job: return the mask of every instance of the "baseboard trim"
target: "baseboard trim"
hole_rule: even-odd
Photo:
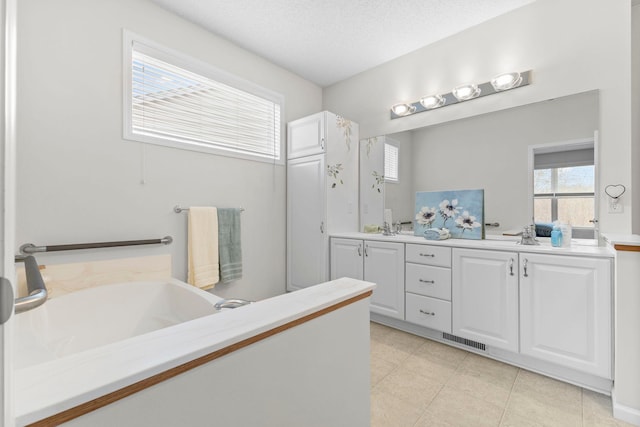
[[[627,422],[636,426],[640,426],[640,410],[627,406],[618,403],[616,398],[615,387],[612,390],[612,398],[613,414],[614,418]]]

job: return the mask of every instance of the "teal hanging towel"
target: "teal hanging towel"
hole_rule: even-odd
[[[234,281],[242,278],[242,270],[241,225],[240,208],[218,208],[218,237],[219,253],[220,281],[224,283]]]

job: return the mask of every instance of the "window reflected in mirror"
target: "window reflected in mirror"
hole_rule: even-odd
[[[571,224],[576,232],[573,237],[584,238],[593,238],[594,219],[596,218],[595,189],[595,173],[594,150],[592,145],[591,147],[576,149],[566,149],[562,151],[536,152],[534,160],[533,182],[534,192],[533,197],[534,219],[535,223],[552,223],[556,221]]]

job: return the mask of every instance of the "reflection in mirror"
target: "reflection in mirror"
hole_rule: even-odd
[[[500,234],[520,229],[531,222],[533,209],[528,165],[529,147],[561,141],[592,140],[598,125],[599,103],[597,90],[573,95],[394,134],[365,139],[361,144],[361,230],[365,224],[382,224],[384,209],[391,209],[394,221],[413,221],[415,216],[415,193],[419,191],[434,191],[468,189],[485,189],[485,223],[500,225],[486,228],[486,234]],[[399,151],[399,180],[397,184],[384,183],[372,191],[373,168],[369,163],[372,159],[362,157],[362,152],[370,140],[382,145],[386,137],[398,142]],[[379,167],[383,165],[383,153],[379,152]],[[595,201],[597,196],[597,184],[594,188]],[[562,203],[576,202],[567,198]],[[451,108],[465,108],[464,104]]]
[[[532,185],[533,193],[530,197],[533,202],[532,216],[537,226],[538,234],[545,237],[549,236],[552,223],[557,222],[572,225],[572,238],[594,239],[597,226],[597,215],[595,191],[596,187],[596,178],[595,143],[593,139],[575,141],[547,144],[530,147],[529,162],[529,172],[532,178]]]

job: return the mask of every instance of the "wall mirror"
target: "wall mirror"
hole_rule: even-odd
[[[592,138],[531,146],[529,146],[529,159],[529,210],[534,223],[546,225],[539,234],[545,236],[550,224],[556,221],[572,225],[572,238],[593,239],[597,236],[598,222],[597,218],[598,201],[595,195],[597,186],[597,134]]]
[[[598,90],[577,94],[463,119],[388,135],[366,138],[360,141],[360,194],[361,232],[365,225],[381,225],[389,211],[394,222],[412,223],[415,216],[415,192],[420,191],[433,191],[471,189],[484,189],[486,233],[490,235],[520,229],[531,222],[533,214],[533,169],[529,165],[532,148],[560,142],[594,143],[594,133],[598,130],[599,104]],[[397,157],[398,177],[396,183],[384,180],[385,142],[391,142],[398,147]],[[596,181],[593,190],[593,201],[598,199]],[[585,191],[575,191],[570,197],[581,197]],[[540,196],[538,205],[544,204]],[[593,162],[597,167],[597,155]],[[594,168],[594,180],[598,176]],[[549,157],[557,156],[550,152]]]

